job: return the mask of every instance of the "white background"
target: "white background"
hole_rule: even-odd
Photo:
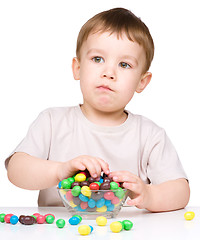
[[[198,1],[170,0],[166,1],[154,0],[113,0],[99,1],[37,0],[32,1],[26,0],[0,0],[0,109],[1,113],[0,122],[0,206],[37,206],[37,199],[38,191],[30,191],[17,188],[8,181],[4,164],[4,160],[22,139],[25,135],[29,126],[41,111],[48,107],[77,105],[82,102],[82,98],[78,81],[74,81],[71,70],[71,60],[75,55],[76,39],[81,26],[91,17],[98,12],[115,7],[124,7],[129,9],[144,21],[149,28],[155,43],[155,57],[150,70],[153,74],[152,82],[142,94],[136,94],[128,106],[127,109],[137,114],[141,114],[151,119],[166,130],[176,148],[190,181],[191,193],[190,206],[200,205],[199,183],[200,159],[200,144],[199,137],[200,131],[199,96],[200,84],[199,70],[200,60],[200,36],[199,32],[200,18]]]

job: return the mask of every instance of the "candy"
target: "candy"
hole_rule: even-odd
[[[90,225],[88,226],[91,228],[91,232],[90,233],[93,231],[93,227]]]
[[[76,173],[75,180],[77,182],[82,182],[86,180],[86,178],[85,174],[79,173],[77,175]]]
[[[63,219],[58,219],[56,222],[57,227],[59,228],[63,228],[65,225],[65,220]]]
[[[79,196],[80,200],[84,202],[88,202],[89,198],[86,196],[85,196],[81,193]]]
[[[107,224],[107,220],[106,217],[102,216],[100,216],[96,218],[96,221],[97,225],[101,226],[105,226]]]
[[[88,225],[82,225],[80,226],[79,226],[78,230],[79,234],[83,235],[87,235],[91,233],[91,227]]]
[[[96,203],[96,207],[99,208],[103,207],[105,204],[105,200],[106,199],[103,198],[99,199]]]
[[[89,198],[88,205],[90,208],[94,208],[96,205],[96,201],[95,200],[91,198],[90,200]]]
[[[76,225],[80,223],[80,219],[78,217],[74,216],[72,217],[68,220],[71,225]]]
[[[22,224],[27,225],[31,225],[35,223],[36,223],[36,221],[34,217],[30,216],[21,215],[19,218],[19,222]]]
[[[103,182],[100,186],[100,190],[109,190],[110,188],[110,183],[108,182]]]
[[[0,213],[0,222],[3,223],[5,222],[4,217],[5,219],[6,214],[2,213],[1,215]]]
[[[39,224],[43,224],[45,221],[45,217],[42,215],[41,215],[37,217],[37,223]]]
[[[80,184],[81,187],[86,186],[90,187],[88,186],[91,184],[87,181],[82,181]]]
[[[96,209],[97,212],[106,212],[107,211],[107,207],[105,205],[101,207]]]
[[[124,220],[122,221],[124,228],[124,230],[129,230],[133,227],[133,223],[129,220]]]
[[[118,189],[119,186],[118,185],[116,182],[110,182],[110,190],[114,190]]]
[[[195,217],[195,213],[191,211],[189,211],[184,214],[184,218],[187,220],[191,220]]]
[[[112,200],[115,196],[113,192],[109,191],[109,192],[104,193],[104,198],[107,200]]]
[[[87,186],[83,186],[81,189],[81,193],[85,196],[90,197],[91,195],[91,191],[89,187]]]
[[[116,190],[115,195],[115,196],[119,198],[120,199],[122,199],[123,198],[125,194],[122,188],[120,187]]]
[[[6,223],[10,223],[10,219],[12,215],[13,217],[13,214],[6,214],[4,218],[4,219]]]
[[[118,204],[120,200],[119,199],[119,198],[115,196],[111,201],[112,204]]]
[[[63,189],[70,189],[72,184],[68,179],[64,179],[63,181],[62,179],[61,185]]]
[[[12,215],[10,219],[10,223],[14,225],[18,223],[19,219],[16,215]]]
[[[69,191],[67,191],[65,197],[66,195],[66,199],[69,201],[71,201],[73,198],[73,194],[72,196],[71,190]]]
[[[78,217],[81,223],[82,220],[82,217],[79,215],[74,215],[71,217]]]
[[[79,195],[81,191],[81,187],[80,186],[76,186],[72,188],[74,189],[71,190],[72,195],[74,196],[78,196]]]
[[[121,231],[122,229],[122,224],[118,221],[114,221],[116,222],[112,222],[110,225],[110,228],[112,232],[117,233]]]
[[[97,190],[98,192],[99,188],[99,185],[96,183],[94,182],[90,184],[89,187],[91,190]]]
[[[53,215],[47,215],[45,219],[48,224],[52,224],[54,222],[55,218]],[[44,217],[45,217],[45,216],[44,215]]]

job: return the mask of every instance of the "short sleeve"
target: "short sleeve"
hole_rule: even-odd
[[[149,153],[149,157],[147,167],[147,175],[149,179],[152,184],[159,184],[166,181],[170,180],[174,180],[179,178],[183,178],[187,179],[187,177],[180,161],[176,151],[172,143],[168,137],[163,129],[162,129],[156,133],[149,143],[148,149]]]
[[[12,155],[16,152],[23,152],[36,157],[49,160],[48,159],[51,140],[51,118],[50,113],[46,110],[42,112],[41,112],[35,121],[31,124],[27,133],[25,137],[21,142],[9,156],[5,161],[5,166],[7,169],[8,163]]]

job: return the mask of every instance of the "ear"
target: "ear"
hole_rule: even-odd
[[[72,61],[72,69],[73,75],[75,80],[79,80],[80,78],[80,63],[77,57],[74,57]]]
[[[152,73],[148,72],[144,73],[146,74],[143,74],[138,84],[136,91],[138,93],[140,93],[144,90],[151,80],[152,76]]]

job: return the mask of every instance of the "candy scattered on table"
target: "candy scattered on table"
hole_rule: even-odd
[[[60,228],[64,228],[65,224],[65,220],[63,219],[58,219],[56,222],[57,227]]]
[[[80,219],[78,217],[74,216],[69,219],[69,223],[72,225],[78,225],[80,223]]]
[[[112,222],[110,225],[110,228],[112,232],[117,233],[121,231],[122,230],[122,226],[121,222],[117,221],[114,221],[116,222]]]
[[[102,216],[100,216],[96,218],[96,221],[97,225],[101,226],[105,226],[107,224],[107,220],[106,217]]]
[[[93,229],[94,228],[90,228],[92,227],[88,225],[82,225],[78,227],[78,230],[79,234],[83,235],[87,235],[90,234]]]
[[[10,223],[14,225],[18,223],[19,219],[16,215],[12,215],[10,219]]]
[[[193,219],[195,217],[195,213],[191,211],[189,211],[184,214],[184,218],[189,221]]]

